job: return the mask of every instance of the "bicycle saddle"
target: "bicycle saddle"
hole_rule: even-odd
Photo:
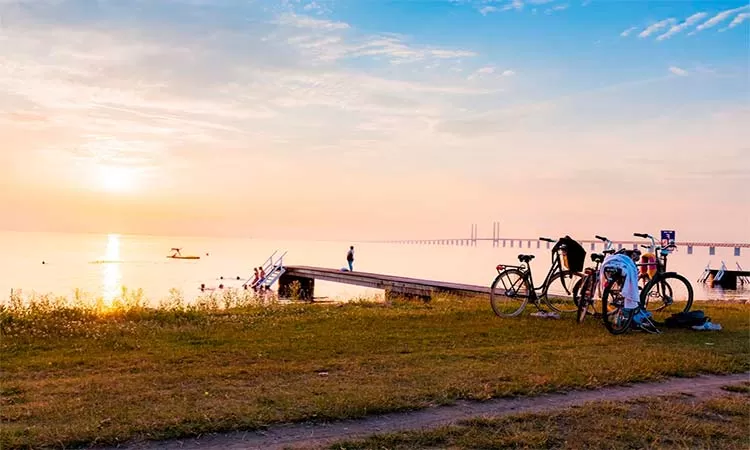
[[[610,255],[615,253],[615,251],[614,249],[610,249],[608,250],[604,250],[602,253],[606,255]]]
[[[529,255],[519,254],[518,257],[519,261],[523,263],[527,263],[534,259],[535,256],[533,255]]]
[[[617,267],[605,267],[604,271],[605,275],[608,279],[610,279],[614,277],[623,277],[623,271],[621,268]]]
[[[603,262],[604,258],[604,255],[602,254],[592,253],[591,256],[591,260],[595,263],[599,263]]]

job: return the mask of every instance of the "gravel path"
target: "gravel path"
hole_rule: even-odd
[[[132,450],[173,449],[190,450],[291,449],[314,448],[345,439],[360,438],[375,434],[437,427],[451,424],[461,420],[481,416],[499,416],[522,413],[547,411],[574,406],[593,401],[614,400],[625,400],[638,397],[684,393],[699,397],[711,396],[721,392],[722,386],[750,381],[750,373],[722,376],[713,375],[691,378],[673,378],[662,382],[644,383],[591,390],[542,395],[533,397],[521,397],[497,399],[484,402],[460,401],[451,406],[440,406],[412,412],[379,415],[357,420],[349,420],[326,423],[305,423],[274,426],[262,431],[225,433],[181,440],[140,442],[118,447]]]

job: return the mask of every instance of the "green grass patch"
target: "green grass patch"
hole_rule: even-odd
[[[741,393],[750,394],[750,382],[745,382],[745,383],[723,386],[722,389],[723,389],[730,392],[736,392]]]
[[[111,444],[130,439],[157,439],[192,436],[208,432],[260,428],[277,423],[321,419],[341,419],[450,403],[458,399],[479,399],[611,385],[702,373],[730,373],[750,370],[750,305],[703,303],[699,306],[725,329],[719,332],[666,331],[661,335],[634,333],[616,337],[609,335],[598,321],[590,320],[580,327],[573,319],[547,320],[524,316],[507,320],[494,316],[486,300],[434,299],[431,303],[393,302],[388,305],[364,302],[341,305],[258,305],[246,299],[216,298],[186,307],[180,299],[149,309],[141,301],[123,302],[115,308],[68,304],[57,300],[30,304],[13,303],[0,309],[0,449],[88,444]]]
[[[620,449],[652,448],[667,449],[694,449],[701,448],[750,449],[750,434],[747,429],[750,418],[750,398],[746,395],[724,395],[719,397],[699,401],[677,396],[636,399],[628,402],[598,402],[548,413],[523,414],[494,419],[473,419],[451,426],[428,431],[414,431],[375,436],[362,440],[341,442],[330,446],[331,450],[393,450],[421,448],[482,449],[517,448],[540,449],[572,449],[595,448]]]

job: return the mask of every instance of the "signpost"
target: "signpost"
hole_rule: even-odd
[[[675,245],[675,230],[661,230],[661,243],[662,249],[670,245]],[[670,247],[669,252],[671,252],[675,249],[671,248]]]

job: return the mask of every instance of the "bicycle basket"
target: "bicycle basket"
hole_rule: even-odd
[[[586,251],[578,242],[566,235],[566,236],[560,239],[555,246],[555,250],[559,250],[561,246],[565,247],[562,257],[562,261],[565,268],[574,272],[580,272],[583,270],[586,256]]]

